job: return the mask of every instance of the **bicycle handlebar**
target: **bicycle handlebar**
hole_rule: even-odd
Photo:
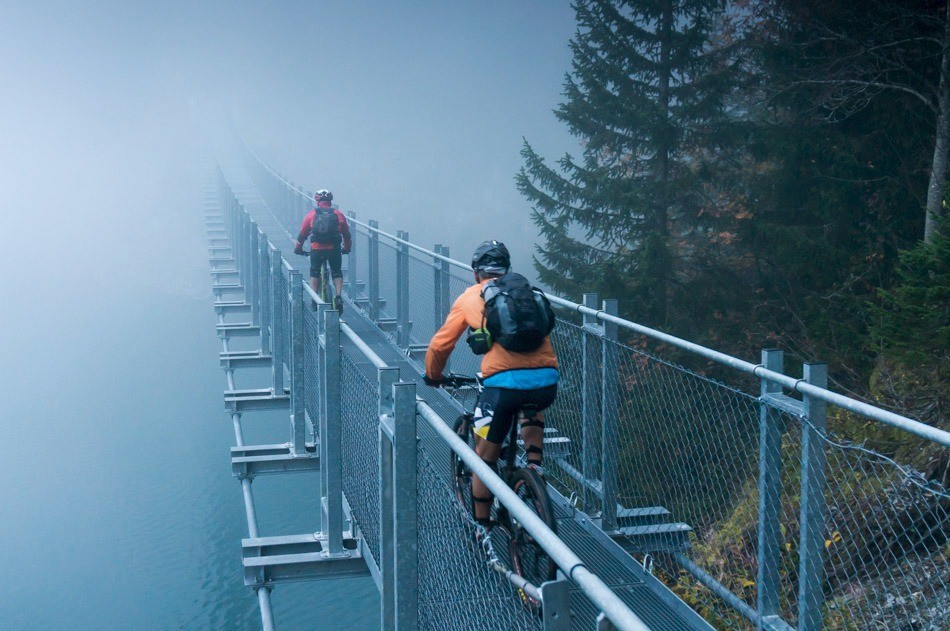
[[[442,385],[444,387],[457,388],[464,386],[477,384],[478,380],[477,378],[459,374],[450,373],[443,376]]]

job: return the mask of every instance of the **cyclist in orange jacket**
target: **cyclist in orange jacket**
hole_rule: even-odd
[[[486,241],[476,249],[472,261],[475,284],[464,291],[453,304],[445,322],[430,341],[425,360],[425,384],[436,387],[441,383],[446,362],[460,337],[468,328],[471,332],[467,341],[476,353],[484,352],[481,367],[484,388],[475,407],[476,453],[495,471],[501,447],[519,408],[528,404],[540,411],[551,405],[556,397],[559,374],[557,369],[558,363],[550,338],[546,337],[537,349],[527,352],[513,352],[496,343],[486,350],[476,348],[485,334],[482,329],[485,304],[481,291],[486,283],[507,273],[510,268],[510,255],[505,245],[498,241]],[[543,451],[543,416],[525,420],[521,423],[521,433],[529,465],[540,470]],[[491,527],[490,514],[493,495],[477,476],[473,474],[472,491],[475,521],[487,529]]]
[[[332,208],[333,194],[325,188],[315,192],[316,207],[304,217],[296,242],[295,253],[303,255],[303,244],[307,237],[311,238],[310,261],[310,285],[315,293],[319,294],[321,290],[320,272],[323,265],[329,261],[331,275],[336,290],[334,307],[342,314],[343,310],[342,295],[342,254],[349,254],[352,244],[348,223],[345,217],[338,209]]]

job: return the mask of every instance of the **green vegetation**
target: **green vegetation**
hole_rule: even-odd
[[[574,59],[556,115],[582,143],[581,157],[566,155],[552,165],[525,140],[517,181],[543,237],[534,260],[542,281],[567,296],[589,291],[619,299],[623,316],[741,357],[756,358],[763,347],[782,347],[792,362],[826,361],[832,387],[945,429],[950,391],[950,223],[946,215],[950,150],[950,10],[947,0],[874,0],[856,5],[848,0],[574,0],[579,27],[571,43]],[[948,585],[947,502],[932,489],[950,487],[948,451],[836,409],[827,419],[832,441],[828,446],[826,628],[920,628],[944,618],[939,587]],[[748,604],[756,599],[758,426],[752,402],[700,383],[716,370],[691,364],[697,375],[685,376],[645,357],[620,364],[617,377],[625,393],[620,414],[620,495],[627,506],[663,505],[694,528],[690,557]],[[797,589],[800,425],[795,421],[783,439],[782,540],[779,599],[788,621],[795,619]],[[669,585],[718,627],[745,627],[747,623],[669,561],[658,568]],[[672,388],[697,389],[679,401],[667,397]],[[913,480],[886,457],[922,474]],[[640,339],[624,341],[639,350],[654,351]],[[877,454],[852,447],[856,441]]]

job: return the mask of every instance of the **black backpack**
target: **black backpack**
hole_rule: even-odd
[[[332,208],[316,208],[310,236],[312,242],[324,244],[338,244],[340,235],[338,220],[336,214]]]
[[[484,317],[484,327],[488,329],[493,341],[498,343],[511,352],[529,352],[537,349],[554,328],[555,317],[549,302],[542,292],[532,286],[524,276],[516,273],[507,273],[485,284],[481,294],[485,300]]]

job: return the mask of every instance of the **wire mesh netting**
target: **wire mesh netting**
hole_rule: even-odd
[[[416,344],[426,344],[442,322],[435,322],[436,288],[436,272],[433,260],[429,258],[423,258],[421,254],[413,250],[409,255],[408,269],[409,273],[409,307],[408,312],[411,325],[411,341]]]
[[[363,535],[374,559],[366,561],[377,565],[380,553],[380,530],[379,526],[380,510],[379,490],[378,383],[367,378],[359,368],[350,354],[344,351],[341,358],[341,368],[343,487],[344,493],[351,508],[353,518]]]
[[[475,544],[473,527],[440,470],[447,469],[449,461],[434,463],[425,450],[420,448],[418,452],[419,596],[419,628],[434,631],[465,631],[478,628],[511,629],[541,629],[538,617],[523,606],[510,585],[503,577],[487,567],[485,558]]]

